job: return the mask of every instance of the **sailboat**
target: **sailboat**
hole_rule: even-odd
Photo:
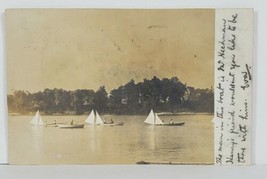
[[[30,125],[31,124],[35,126],[43,126],[44,124],[41,116],[39,110],[38,110],[35,115],[33,119],[30,121]]]
[[[164,124],[163,122],[156,113],[155,114],[152,108],[148,116],[144,122],[148,124],[154,125],[157,126],[180,126],[185,124],[185,122],[175,123]]]
[[[94,125],[100,125],[104,124],[104,123],[97,111],[94,112],[94,110],[92,110],[88,117],[85,121],[85,123],[91,124]]]
[[[101,125],[110,126],[114,126],[123,125],[123,122],[115,123],[104,123],[99,114],[96,110],[92,110],[88,117],[87,118],[84,122],[92,125]]]
[[[162,120],[160,119],[156,113],[155,114],[152,108],[148,116],[144,122],[148,124],[157,125],[163,125],[164,124]]]

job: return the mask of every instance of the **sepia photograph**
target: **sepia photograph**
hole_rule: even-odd
[[[214,79],[215,9],[8,9],[5,13],[7,84],[9,163],[18,165],[31,164],[45,165],[58,164],[140,164],[194,165],[203,164],[210,165],[214,164]]]

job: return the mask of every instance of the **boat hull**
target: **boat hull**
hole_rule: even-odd
[[[107,124],[102,124],[105,126],[120,126],[124,125],[124,122],[117,122],[119,123]]]
[[[163,126],[182,126],[186,123],[185,122],[181,122],[179,123],[167,124],[163,124]]]
[[[58,125],[67,124],[65,123],[55,123],[57,124],[53,123],[51,124],[46,124],[45,127],[58,127]]]
[[[120,126],[124,125],[124,122],[120,122],[116,123],[109,123],[99,124],[95,124],[95,126]],[[92,125],[94,124],[90,124],[88,125]]]
[[[84,128],[84,125],[86,124],[76,124],[72,125],[68,124],[59,124],[58,127],[64,129],[71,129]]]
[[[56,124],[46,124],[45,127],[58,127],[58,125]]]
[[[186,123],[184,122],[180,122],[180,123],[166,124],[155,124],[155,126],[182,126]],[[153,124],[152,123],[152,125],[153,125]]]

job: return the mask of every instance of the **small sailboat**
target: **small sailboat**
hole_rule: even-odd
[[[156,113],[155,114],[152,108],[148,116],[144,122],[148,124],[154,125],[157,126],[181,126],[185,124],[184,122],[177,123],[173,123],[165,124],[164,123],[159,117]]]
[[[155,114],[152,108],[148,116],[144,122],[148,124],[157,125],[163,125],[164,124],[162,120],[160,119],[156,113]]]
[[[30,121],[30,125],[31,124],[35,126],[43,126],[44,124],[41,116],[39,110],[38,110],[35,115],[33,119]]]
[[[93,109],[87,118],[84,122],[90,124],[94,124],[95,122],[95,116],[94,111]]]
[[[88,117],[84,122],[89,124],[96,125],[100,125],[104,124],[104,123],[97,111],[94,112],[94,110],[92,110]]]
[[[123,122],[115,123],[105,123],[101,118],[99,114],[96,110],[92,110],[88,117],[87,118],[84,122],[92,125],[97,125],[112,126],[119,126],[124,124]]]

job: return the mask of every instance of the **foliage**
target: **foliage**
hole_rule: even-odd
[[[7,95],[9,112],[13,112],[25,114],[39,110],[47,114],[82,114],[88,112],[95,108],[99,113],[122,114],[146,114],[150,109],[154,109],[157,112],[182,112],[186,111],[191,112],[207,112],[212,113],[214,106],[214,94],[213,89],[197,89],[184,85],[176,76],[170,79],[166,78],[160,79],[155,76],[151,79],[144,79],[143,81],[136,84],[134,80],[131,80],[124,85],[110,91],[109,97],[103,85],[96,91],[85,89],[78,89],[74,91],[67,91],[63,89],[46,89],[42,92],[31,93],[22,90],[16,91],[11,95]]]

